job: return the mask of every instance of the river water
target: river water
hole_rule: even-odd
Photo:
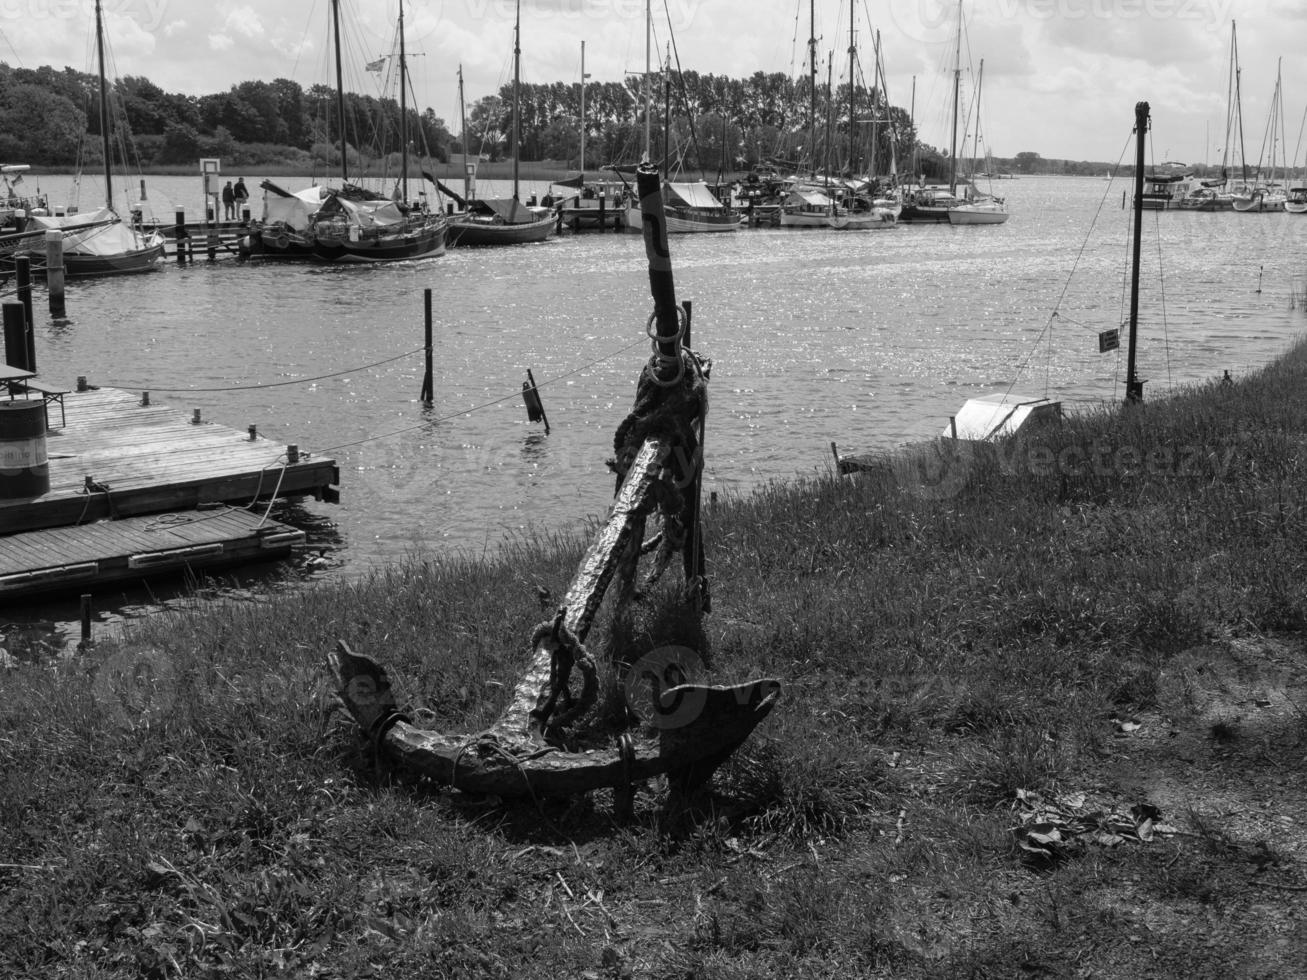
[[[451,250],[438,259],[368,268],[328,268],[220,261],[133,277],[69,283],[66,322],[51,322],[41,288],[35,303],[38,365],[44,379],[151,391],[151,399],[241,430],[254,423],[262,434],[339,460],[342,503],[302,502],[279,513],[309,530],[311,553],[287,571],[247,573],[204,595],[240,595],[313,579],[352,577],[408,555],[492,550],[508,537],[577,524],[605,512],[614,485],[604,464],[649,348],[643,332],[651,310],[642,240],[637,234],[587,234],[516,248]],[[747,229],[735,234],[673,237],[671,248],[678,298],[693,300],[693,345],[713,359],[704,492],[743,493],[769,480],[830,471],[832,440],[844,451],[883,449],[938,434],[967,397],[1009,389],[1079,403],[1122,398],[1125,352],[1099,354],[1096,333],[1123,324],[1128,311],[1128,182],[1093,178],[1023,178],[994,182],[1013,216],[1003,226],[969,227],[904,225],[884,233]],[[1171,386],[1250,370],[1272,360],[1300,333],[1307,216],[1168,212],[1144,215],[1138,360],[1147,398],[1161,398]],[[158,585],[95,596],[96,619],[111,624],[183,600],[183,591]],[[0,626],[47,632],[56,646],[76,631],[76,603],[57,602],[19,611],[0,609]],[[198,178],[150,178],[149,197],[161,216],[200,211]],[[421,404],[424,289],[434,294],[435,404]],[[527,421],[519,390],[529,368],[540,386],[552,432]],[[62,200],[63,182],[47,177],[42,188]]]

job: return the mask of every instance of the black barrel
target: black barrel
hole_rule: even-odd
[[[48,492],[50,488],[46,443],[46,419],[44,402],[40,400],[11,400],[0,402],[0,500],[24,499],[39,496]]]

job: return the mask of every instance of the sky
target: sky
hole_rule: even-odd
[[[962,0],[962,90],[972,94],[980,78],[980,134],[996,157],[1032,151],[1045,158],[1114,162],[1128,154],[1136,101],[1152,104],[1151,162],[1220,163],[1225,148],[1232,24],[1236,21],[1244,153],[1251,163],[1270,154],[1266,136],[1281,55],[1283,122],[1276,155],[1303,160],[1302,124],[1307,97],[1307,58],[1291,56],[1307,49],[1307,3],[1302,0]],[[674,41],[682,69],[741,77],[760,71],[806,75],[810,9],[815,10],[820,75],[824,80],[828,58],[837,77],[848,77],[850,1],[854,4],[855,43],[862,73],[870,74],[877,31],[890,101],[913,112],[923,142],[947,149],[959,6],[956,0],[812,0],[728,0],[652,0],[655,53]],[[291,78],[306,86],[332,82],[329,0],[103,0],[113,74],[145,76],[167,91],[198,95],[224,91],[240,81]],[[514,0],[405,0],[406,37],[416,105],[433,108],[453,132],[459,131],[458,68],[462,67],[467,105],[511,82]],[[594,81],[617,81],[645,66],[645,0],[521,0],[522,79],[527,82],[580,81],[581,41],[585,41],[585,71]],[[0,60],[13,66],[93,69],[93,0],[0,0]],[[391,51],[400,0],[342,0],[347,85],[374,95],[384,76],[358,67]]]

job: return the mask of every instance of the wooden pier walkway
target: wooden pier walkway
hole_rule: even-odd
[[[334,459],[301,453],[283,444],[190,416],[163,404],[143,404],[140,395],[115,388],[62,392],[62,403],[47,402],[49,491],[36,497],[0,500],[0,599],[6,600],[35,591],[47,591],[55,581],[86,586],[160,571],[283,554],[295,543],[296,529],[261,520],[267,502],[276,497],[309,495],[334,502],[338,499],[339,472]],[[231,509],[213,510],[217,504],[247,505],[264,500],[251,514]]]
[[[70,392],[63,396],[64,426],[47,432],[50,492],[27,500],[0,500],[0,535],[43,528],[83,524],[96,520],[194,508],[202,503],[242,503],[275,496],[308,495],[327,500],[337,499],[338,469],[333,459],[300,453],[295,463],[288,460],[288,446],[206,421],[195,424],[190,416],[162,404],[142,405],[140,395],[122,390],[105,388]],[[59,424],[52,405],[50,423]]]
[[[85,588],[158,574],[229,566],[255,560],[283,558],[306,539],[303,531],[264,518],[261,506],[256,511],[220,506],[186,513],[168,513],[61,528],[32,531],[0,538],[0,602],[37,594]]]

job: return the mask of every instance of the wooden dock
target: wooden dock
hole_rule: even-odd
[[[92,584],[173,569],[275,556],[294,545],[295,529],[259,519],[272,498],[309,495],[334,502],[338,499],[339,472],[334,459],[315,456],[267,439],[195,418],[163,404],[143,404],[139,394],[113,388],[63,392],[61,403],[47,402],[49,428],[46,437],[50,491],[31,498],[0,500],[0,598],[7,599],[33,591],[47,591],[51,582]],[[254,518],[231,509],[223,519],[214,505],[253,505]],[[164,515],[151,520],[130,522],[145,515]],[[186,537],[203,529],[202,537]]]
[[[87,588],[160,574],[196,571],[288,556],[294,546],[305,543],[304,531],[263,518],[263,507],[250,510],[220,506],[186,513],[168,513],[61,528],[31,531],[0,538],[0,602],[41,594]]]
[[[300,453],[290,462],[288,446],[207,421],[198,423],[176,408],[158,404],[143,405],[139,394],[116,389],[105,388],[67,392],[61,406],[67,423],[48,431],[46,445],[50,477],[50,492],[25,500],[0,500],[0,535],[45,528],[85,524],[96,520],[191,509],[206,503],[245,503],[277,496],[309,495],[331,501],[338,499],[339,472],[334,459]],[[60,424],[58,407],[50,405],[50,424]]]

